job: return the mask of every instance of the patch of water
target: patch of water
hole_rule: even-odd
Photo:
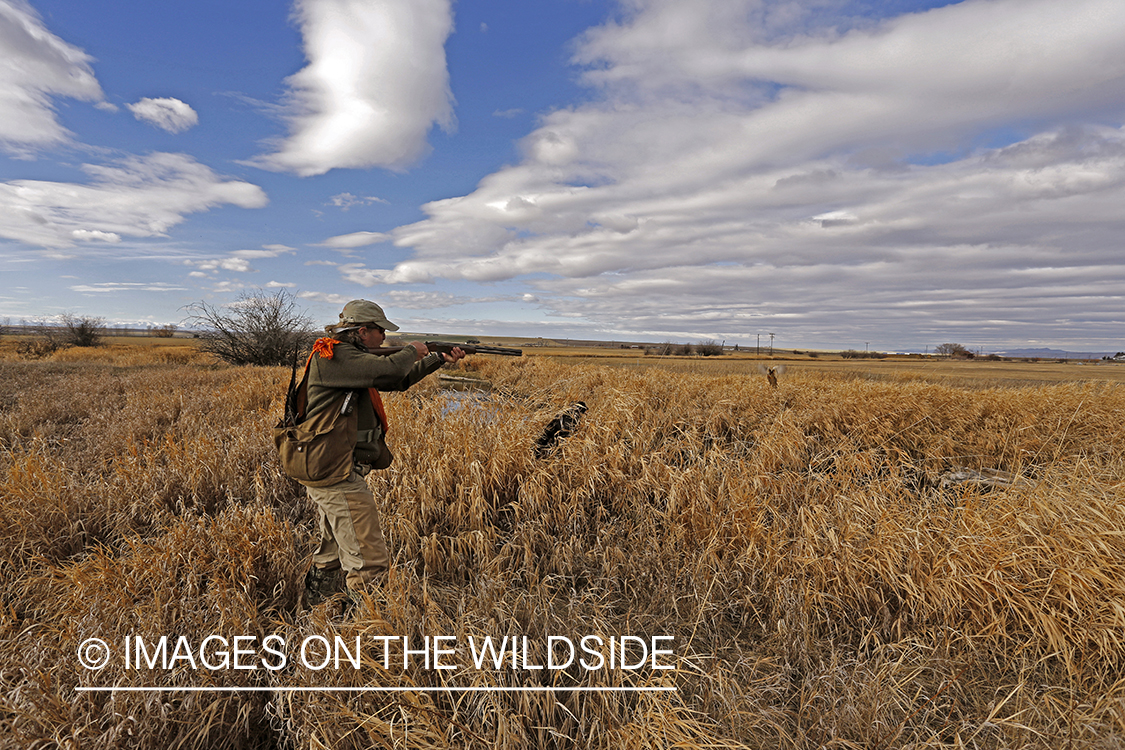
[[[478,419],[489,422],[495,421],[500,415],[502,409],[500,404],[489,393],[478,390],[455,390],[443,389],[438,393],[438,398],[443,400],[442,409],[443,416],[449,415],[467,409]]]

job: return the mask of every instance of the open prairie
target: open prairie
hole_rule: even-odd
[[[290,372],[281,368],[234,368],[212,364],[186,342],[68,351],[41,361],[0,359],[0,746],[99,748],[654,748],[658,747],[843,748],[1112,748],[1125,741],[1125,389],[1113,365],[957,362],[791,359],[774,390],[752,360],[559,357],[471,358],[450,374],[483,382],[455,400],[435,376],[406,393],[386,395],[395,464],[370,476],[395,563],[383,585],[346,617],[339,601],[304,609],[297,600],[317,521],[300,488],[281,474],[270,439]],[[578,400],[589,408],[570,436],[536,458],[536,439],[556,414]],[[520,646],[481,661],[472,647],[487,638]],[[585,636],[594,652],[555,669]],[[343,659],[321,661],[319,647],[341,645]]]
[[[779,353],[773,357],[744,354],[726,354],[720,357],[647,356],[640,352],[624,352],[612,349],[560,347],[524,350],[526,355],[581,359],[609,366],[641,368],[655,368],[709,375],[742,375],[753,377],[760,375],[762,368],[780,365],[790,376],[821,373],[850,378],[885,380],[898,382],[917,381],[953,384],[972,388],[1033,385],[1069,382],[1103,382],[1125,384],[1125,363],[1104,361],[1032,361],[1020,359],[990,361],[986,359],[960,360],[915,356],[892,356],[881,359],[846,359],[834,354],[825,354],[814,357]]]

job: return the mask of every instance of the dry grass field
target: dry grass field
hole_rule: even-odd
[[[880,359],[844,359],[837,354],[799,355],[778,352],[774,357],[746,353],[726,354],[720,357],[647,356],[641,351],[594,347],[539,347],[524,349],[526,356],[584,360],[601,365],[628,368],[656,368],[694,374],[759,376],[761,366],[783,365],[790,375],[822,373],[849,378],[903,382],[916,381],[942,383],[971,388],[1038,385],[1068,382],[1105,382],[1125,384],[1125,364],[1116,362],[1062,361],[1053,360],[1033,361],[1018,359],[991,361],[985,359],[967,360],[901,355],[895,355]]]
[[[539,356],[469,359],[455,374],[489,381],[488,394],[452,403],[437,377],[387,399],[395,464],[368,478],[381,506],[394,568],[379,590],[347,617],[336,601],[303,610],[297,599],[316,520],[299,487],[280,474],[268,431],[279,417],[288,370],[221,367],[176,341],[168,346],[68,350],[44,361],[0,360],[0,747],[27,748],[823,748],[1117,748],[1125,742],[1125,387],[1099,376],[1015,388],[998,375],[963,383],[967,372],[882,373],[868,360],[851,373],[792,361],[775,390],[748,360],[616,363]],[[465,645],[472,638],[529,637],[529,663],[543,665],[547,636],[670,636],[669,669],[476,667]],[[276,670],[254,650],[239,669],[193,665],[184,653],[167,668],[123,663],[125,638],[155,642],[197,644],[209,635],[296,644],[319,637],[366,644],[360,663],[317,669],[293,658]],[[418,649],[428,635],[458,644],[445,671],[383,658],[368,646],[403,635]],[[540,460],[534,440],[556,413],[579,399],[590,408],[571,436]],[[107,642],[114,657],[99,671],[80,666],[80,645],[92,637]],[[1059,365],[1071,372],[1118,373],[1111,367]],[[90,692],[110,686],[164,688],[160,691]],[[394,693],[343,689],[372,686],[407,688]],[[465,687],[532,690],[432,690]]]

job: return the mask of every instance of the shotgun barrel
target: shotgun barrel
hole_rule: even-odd
[[[488,354],[504,356],[522,356],[522,349],[505,347],[437,341],[425,341],[425,345],[432,352],[447,354],[451,352],[454,347],[460,347],[466,355],[481,354]],[[372,354],[381,355],[390,355],[400,351],[406,347],[379,347],[381,348],[367,350]]]

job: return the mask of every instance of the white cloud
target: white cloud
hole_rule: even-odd
[[[427,134],[435,123],[447,129],[452,127],[453,119],[444,44],[453,27],[450,0],[384,0],[375,4],[366,0],[297,0],[294,13],[302,32],[308,65],[287,80],[289,134],[272,153],[262,155],[254,162],[258,167],[308,176],[321,174],[335,168],[382,167],[399,170],[409,167],[428,151]]]
[[[272,258],[284,255],[292,255],[296,253],[296,249],[283,245],[274,244],[272,245],[264,245],[262,249],[254,250],[238,250],[231,253],[232,257],[249,260],[254,259]]]
[[[220,258],[197,261],[187,261],[186,263],[194,266],[204,271],[213,271],[222,270],[240,273],[256,272],[256,269],[252,268],[246,259],[235,257],[229,257],[227,258]]]
[[[500,301],[511,301],[513,298],[497,297],[476,298],[444,292],[405,290],[394,290],[380,293],[380,304],[402,309],[431,309],[479,303],[488,303]],[[341,273],[346,281],[367,286],[375,286],[365,275],[365,270],[361,265],[342,266]],[[297,295],[302,298],[344,303],[351,299],[340,295],[328,295],[312,292],[304,292]],[[525,299],[532,295],[524,295]]]
[[[388,200],[373,196],[360,197],[347,192],[330,197],[330,203],[344,211],[348,210],[352,207],[359,205],[368,205],[372,203],[380,203],[387,204]]]
[[[355,298],[334,293],[329,293],[310,291],[297,292],[297,298],[313,301],[338,305],[343,305]]]
[[[365,231],[361,231],[348,234],[336,236],[315,244],[318,246],[336,249],[352,249],[382,242],[391,239],[390,235],[384,233]]]
[[[143,157],[130,157],[112,165],[84,165],[83,169],[92,179],[86,184],[23,180],[0,183],[0,237],[46,248],[69,248],[81,241],[115,241],[120,238],[161,236],[185,219],[185,215],[227,204],[248,208],[260,208],[268,202],[265,193],[256,185],[220,176],[207,167],[182,154],[154,153]]]
[[[96,230],[75,229],[77,230],[72,230],[71,235],[75,240],[82,241],[99,241],[116,244],[120,242],[121,238],[119,234],[112,232],[107,232]]]
[[[72,291],[91,294],[116,294],[135,291],[154,291],[158,292],[183,291],[188,288],[164,283],[118,282],[107,282],[84,285],[77,285],[69,287]]]
[[[398,290],[389,292],[383,295],[385,304],[404,309],[425,309],[440,308],[466,304],[476,301],[471,298],[440,292],[423,292]]]
[[[137,102],[126,105],[136,118],[171,133],[177,133],[185,131],[198,123],[198,115],[189,105],[182,101],[174,98],[143,98]]]
[[[279,282],[270,280],[265,286],[267,288],[295,288],[297,284],[290,282]]]
[[[65,42],[50,32],[32,7],[23,0],[0,0],[0,146],[19,153],[28,148],[44,147],[61,143],[69,139],[69,133],[57,121],[52,102],[54,95],[87,101],[100,102],[103,96],[90,64],[92,60],[84,51]]]
[[[813,5],[787,17],[784,2],[636,0],[629,16],[584,35],[575,54],[597,96],[591,103],[551,112],[523,142],[524,161],[485,177],[472,194],[426,204],[427,219],[392,231],[396,246],[414,249],[412,257],[388,269],[349,268],[349,278],[361,283],[413,283],[445,278],[488,282],[528,276],[543,303],[559,314],[577,312],[596,324],[645,331],[746,334],[767,323],[828,341],[883,325],[912,337],[949,335],[946,321],[1000,321],[967,332],[995,337],[1021,334],[1058,312],[1105,332],[1125,280],[1118,253],[1125,182],[1125,5],[1115,0],[974,0],[882,22],[817,18]],[[1013,145],[988,149],[976,144],[1002,138]]]

